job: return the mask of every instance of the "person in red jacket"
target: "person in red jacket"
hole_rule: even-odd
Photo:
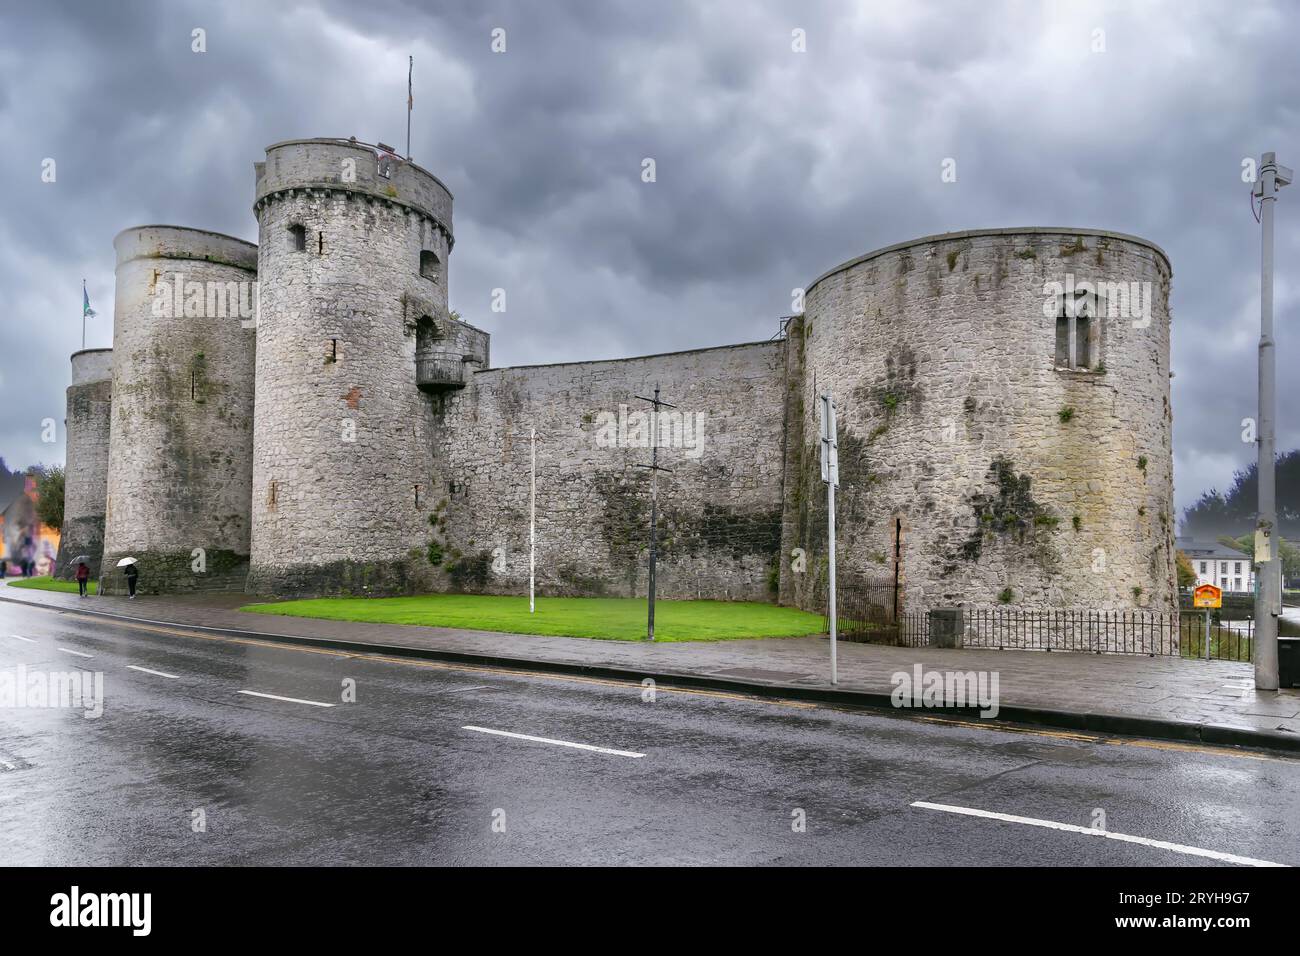
[[[79,562],[76,571],[76,579],[78,583],[80,597],[87,597],[88,581],[91,572],[85,562]]]

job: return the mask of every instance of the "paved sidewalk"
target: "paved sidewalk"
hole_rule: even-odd
[[[825,637],[786,638],[658,644],[505,634],[445,628],[341,622],[244,613],[235,608],[254,599],[234,594],[137,598],[95,597],[3,587],[0,581],[0,600],[188,626],[252,632],[297,642],[355,646],[355,650],[389,651],[453,659],[483,659],[502,664],[677,679],[792,697],[872,704],[887,703],[892,674],[920,665],[930,671],[997,671],[1002,718],[1106,732],[1275,747],[1300,752],[1300,690],[1255,692],[1252,664],[1119,655],[894,647],[839,643],[839,687],[829,684],[829,649]]]

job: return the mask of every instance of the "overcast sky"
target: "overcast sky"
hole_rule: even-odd
[[[412,155],[454,192],[456,245],[448,270],[452,308],[491,333],[495,366],[653,353],[770,337],[798,288],[839,262],[877,247],[945,230],[1026,225],[1078,226],[1134,233],[1160,244],[1172,257],[1176,494],[1180,509],[1254,457],[1239,424],[1255,408],[1259,239],[1240,165],[1267,148],[1300,167],[1300,5],[1289,3],[1022,2],[569,2],[68,2],[0,0],[0,452],[11,466],[62,461],[63,445],[41,443],[41,419],[63,420],[69,354],[80,346],[82,277],[95,309],[87,345],[110,346],[115,234],[129,225],[169,222],[255,239],[252,166],[276,140],[327,135],[404,144],[407,55],[416,57]],[[1300,185],[1278,203],[1279,449],[1300,446]],[[507,313],[491,312],[491,289],[507,289]],[[657,182],[641,182],[644,158],[655,159]],[[56,160],[56,182],[41,182],[44,159]],[[946,158],[956,160],[957,182],[940,180]],[[206,53],[192,52],[194,28],[206,31]],[[492,52],[494,29],[504,29],[506,52]]]

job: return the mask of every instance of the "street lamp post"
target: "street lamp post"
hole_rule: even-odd
[[[1274,207],[1278,188],[1288,185],[1294,176],[1291,170],[1277,164],[1274,152],[1265,152],[1262,157],[1254,193],[1260,202],[1261,244],[1261,333],[1259,343],[1258,397],[1258,518],[1255,540],[1255,558],[1258,568],[1255,608],[1254,652],[1256,689],[1275,690],[1279,688],[1278,621],[1281,606],[1280,543],[1277,526],[1275,467],[1275,395],[1276,361],[1273,328]]]

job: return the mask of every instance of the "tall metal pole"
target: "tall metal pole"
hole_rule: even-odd
[[[82,349],[84,352],[86,345],[86,309],[85,305],[86,299],[86,281],[83,277],[83,322]]]
[[[1258,400],[1258,517],[1255,546],[1258,571],[1255,608],[1254,655],[1256,689],[1275,690],[1279,687],[1277,624],[1281,604],[1280,581],[1280,543],[1277,526],[1275,468],[1275,394],[1276,362],[1273,324],[1274,207],[1277,189],[1290,183],[1292,171],[1276,163],[1275,152],[1265,152],[1262,157],[1255,193],[1260,200],[1261,246],[1261,333],[1259,343]]]
[[[657,465],[657,452],[659,440],[657,417],[660,407],[676,408],[675,406],[660,400],[660,385],[656,383],[653,399],[638,395],[637,398],[651,403],[651,433],[652,461],[649,466],[642,465],[638,467],[649,467],[652,474],[650,536],[648,582],[648,603],[647,640],[654,641],[654,631],[656,588],[657,549],[657,501],[658,493],[657,476],[660,471],[671,471]]]
[[[413,55],[408,57],[408,104],[406,158],[409,161],[411,157],[411,114],[413,107],[413,89],[412,85],[413,69]]]
[[[536,497],[536,428],[530,428],[531,454],[530,487],[530,529],[529,584],[529,603],[530,613],[534,613],[535,609],[535,519]]]
[[[834,400],[830,392],[821,394],[822,435],[821,448],[822,477],[827,486],[828,528],[828,615],[831,658],[831,681],[833,685],[838,683],[837,650],[836,546],[835,515],[835,490],[838,484],[837,428]]]
[[[660,387],[657,382],[655,389],[651,417],[651,434],[652,456],[651,470],[652,496],[648,583],[648,623],[647,640],[654,641],[657,552],[657,476],[658,472],[657,457],[658,440],[657,415],[660,398]]]

